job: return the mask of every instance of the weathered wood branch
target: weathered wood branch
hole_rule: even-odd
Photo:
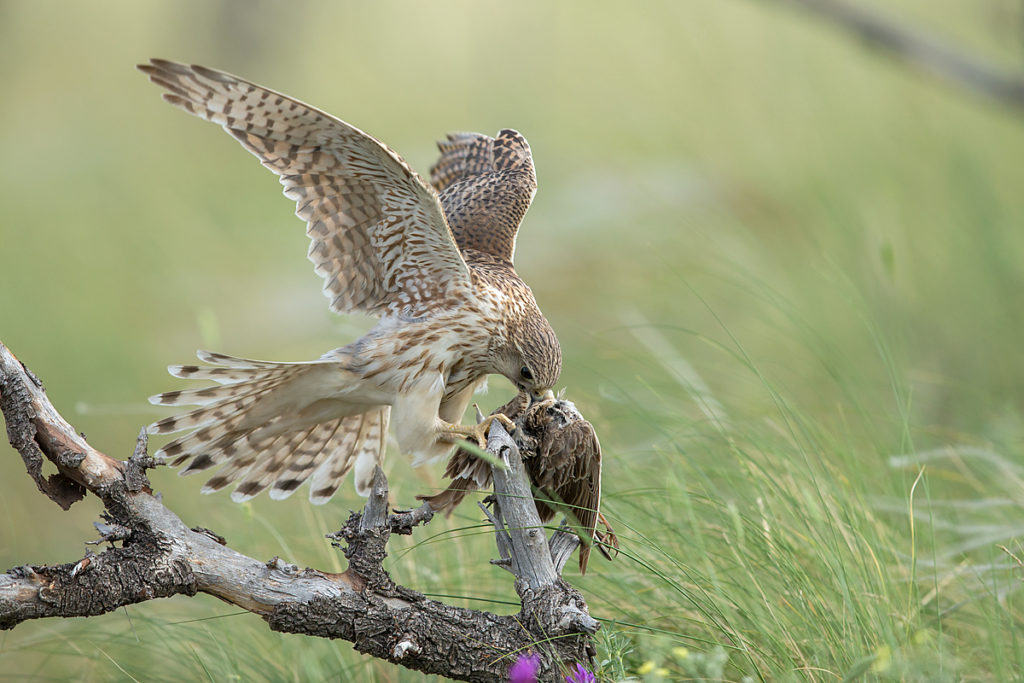
[[[792,5],[836,26],[862,41],[867,46],[885,53],[919,71],[929,74],[971,94],[983,96],[1020,111],[1024,111],[1024,74],[1010,72],[977,56],[958,49],[934,36],[865,7],[863,3],[851,2],[847,0],[772,0],[779,4]]]
[[[277,558],[264,563],[232,550],[215,534],[204,529],[190,529],[153,493],[144,471],[156,465],[146,454],[146,433],[140,434],[134,455],[125,462],[111,458],[89,445],[52,407],[39,381],[0,343],[0,402],[10,439],[40,491],[66,509],[90,491],[105,504],[104,523],[96,525],[111,548],[70,563],[52,566],[24,565],[0,574],[0,629],[10,629],[29,619],[100,615],[126,605],[163,597],[207,593],[263,617],[272,630],[351,641],[358,651],[416,670],[468,681],[503,681],[518,652],[541,653],[541,680],[560,680],[568,664],[585,661],[592,652],[588,636],[598,629],[581,595],[561,580],[554,564],[532,499],[516,444],[498,423],[492,427],[489,450],[509,463],[510,472],[495,472],[498,501],[497,518],[502,520],[507,556],[523,604],[521,613],[507,616],[445,605],[394,583],[382,566],[390,533],[407,534],[434,514],[427,504],[408,512],[387,514],[387,482],[382,471],[376,470],[371,495],[363,513],[353,513],[335,537],[348,559],[349,569],[339,574],[295,567]],[[56,465],[57,474],[43,477],[44,459]]]

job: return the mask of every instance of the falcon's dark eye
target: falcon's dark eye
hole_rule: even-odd
[[[523,366],[520,371],[522,378],[526,380],[531,381],[535,378],[531,370],[527,367]]]

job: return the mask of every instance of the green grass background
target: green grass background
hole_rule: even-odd
[[[619,531],[624,552],[612,564],[596,557],[586,578],[566,571],[605,625],[598,650],[605,677],[642,679],[1008,681],[1024,672],[1021,598],[1024,479],[1024,319],[1024,119],[908,71],[798,13],[753,0],[628,3],[472,2],[283,3],[183,0],[172,3],[10,2],[0,6],[0,338],[43,379],[53,402],[97,448],[127,458],[139,428],[161,415],[145,397],[181,385],[163,372],[201,347],[259,359],[307,359],[352,340],[368,322],[331,315],[305,256],[306,237],[274,178],[222,131],[167,106],[133,65],[154,55],[221,68],[306,100],[378,136],[425,172],[435,156],[432,141],[451,130],[520,129],[533,147],[541,187],[520,234],[518,264],[562,340],[566,363],[561,383],[599,430],[605,454],[605,510]],[[420,681],[420,676],[356,655],[347,644],[270,633],[260,619],[206,596],[145,603],[95,619],[32,622],[0,635],[0,679]],[[303,497],[235,506],[226,495],[200,496],[200,481],[158,469],[151,480],[186,522],[213,528],[246,555],[339,571],[344,560],[325,538],[361,502],[347,485],[330,505],[314,508]],[[394,541],[387,567],[399,582],[455,603],[509,613],[515,596],[506,574],[487,564],[495,549],[471,504],[452,517]],[[93,498],[63,513],[34,490],[15,452],[0,446],[0,565],[59,563],[81,558],[100,509]],[[891,0],[885,9],[1009,68],[1022,69],[1021,4],[1007,0]],[[396,505],[443,485],[439,465],[414,471],[392,452],[390,473]],[[491,409],[512,393],[497,378],[481,404]]]

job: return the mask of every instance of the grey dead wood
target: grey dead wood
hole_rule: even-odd
[[[523,612],[528,628],[556,633],[596,633],[600,624],[590,616],[582,596],[561,579],[559,572],[569,555],[564,552],[565,547],[575,548],[579,541],[575,534],[561,529],[556,532],[558,556],[550,548],[532,496],[528,478],[516,443],[498,422],[492,422],[486,450],[502,459],[507,468],[492,467],[494,486],[494,515],[487,515],[495,525],[499,549],[504,567],[516,576],[516,589],[523,601]]]
[[[409,511],[389,514],[387,482],[383,472],[377,469],[365,511],[352,513],[340,531],[331,535],[350,563],[342,574],[299,568],[276,557],[265,563],[234,551],[216,533],[200,527],[190,528],[153,493],[145,471],[156,464],[146,454],[146,432],[141,433],[132,456],[122,462],[96,450],[52,407],[39,380],[0,343],[0,403],[10,439],[39,490],[66,510],[89,491],[101,499],[106,511],[96,526],[108,548],[63,565],[20,565],[0,575],[0,629],[10,629],[31,618],[96,616],[156,598],[207,593],[262,617],[272,630],[350,641],[358,651],[415,670],[467,681],[501,681],[520,652],[541,653],[541,681],[561,681],[565,665],[587,661],[593,652],[590,637],[599,625],[589,614],[582,596],[558,576],[576,541],[557,531],[553,550],[549,547],[532,499],[517,444],[498,423],[493,424],[487,449],[509,465],[508,471],[494,468],[496,506],[490,517],[497,522],[501,560],[513,574],[523,607],[518,615],[501,615],[446,605],[393,582],[382,566],[390,533],[409,534],[416,525],[428,522],[433,514],[428,504]],[[45,478],[42,473],[44,459],[56,465],[57,473]]]

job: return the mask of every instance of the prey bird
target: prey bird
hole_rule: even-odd
[[[167,392],[149,399],[160,406],[199,405],[195,410],[151,424],[150,433],[189,432],[159,449],[157,456],[188,474],[220,466],[202,490],[209,493],[236,483],[231,498],[242,502],[269,488],[270,498],[285,498],[309,479],[312,503],[327,502],[351,469],[357,492],[367,495],[375,466],[384,459],[389,422],[393,422],[399,448],[417,465],[444,456],[453,444],[469,437],[482,445],[492,419],[513,427],[509,418],[498,414],[473,427],[459,424],[473,393],[491,374],[505,375],[528,400],[550,400],[561,369],[561,352],[555,333],[513,265],[517,229],[537,190],[531,147],[520,133],[506,128],[493,137],[475,133],[454,133],[438,144],[441,154],[427,183],[391,148],[349,124],[297,100],[218,70],[155,59],[137,67],[164,90],[165,101],[221,126],[279,178],[311,240],[308,252],[334,312],[363,312],[380,320],[364,337],[311,361],[286,363],[242,359],[204,351],[197,356],[208,365],[170,366],[169,373],[180,378],[213,380],[218,386]]]
[[[601,491],[601,448],[593,425],[583,418],[572,402],[560,398],[541,401],[530,401],[528,396],[521,393],[494,412],[512,419],[516,425],[515,440],[519,446],[526,472],[534,489],[534,500],[540,521],[547,524],[555,515],[556,511],[562,512],[581,541],[578,560],[581,572],[585,575],[591,550],[595,545],[606,558],[612,559],[606,547],[618,552],[619,544],[613,529],[600,511]],[[416,496],[429,503],[434,512],[444,511],[449,516],[469,492],[491,488],[492,480],[491,465],[463,449],[457,449],[447,464],[445,476],[452,480],[447,489],[432,496]],[[600,531],[597,527],[599,520],[606,530]]]

